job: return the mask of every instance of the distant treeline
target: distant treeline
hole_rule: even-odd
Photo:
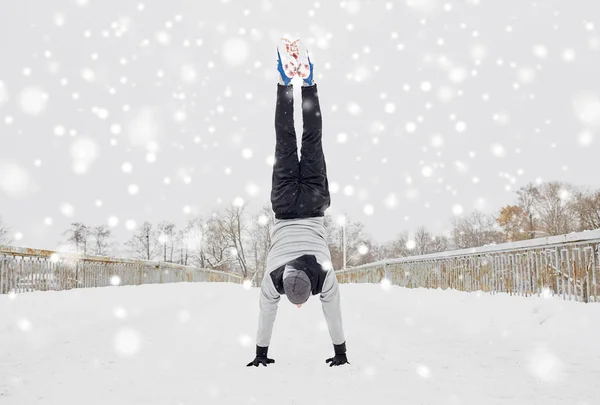
[[[503,206],[494,214],[487,214],[477,211],[451,218],[451,230],[445,234],[433,234],[425,226],[412,231],[400,230],[396,239],[383,243],[375,243],[365,229],[365,224],[346,218],[343,224],[328,214],[325,218],[328,241],[334,268],[343,268],[344,233],[346,250],[346,267],[354,266],[388,258],[411,256],[568,233],[600,228],[600,190],[585,190],[569,183],[547,182],[539,184],[528,184],[517,191],[514,205]],[[245,206],[234,206],[205,217],[199,216],[191,219],[181,228],[168,220],[157,224],[146,222],[136,228],[131,239],[123,243],[115,241],[108,226],[74,222],[64,231],[60,245],[70,251],[89,255],[112,256],[116,254],[136,259],[157,260],[239,273],[245,277],[253,277],[258,270],[259,276],[264,272],[274,218],[270,207],[264,207],[257,213],[248,213]],[[10,229],[0,219],[0,245],[11,245]]]

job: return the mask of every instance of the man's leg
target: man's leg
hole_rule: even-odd
[[[286,86],[278,83],[277,94],[277,100],[275,116],[276,146],[274,160],[271,197],[272,208],[275,213],[276,218],[288,219],[297,217],[297,202],[299,187],[299,165],[297,147],[296,135],[294,127],[293,108],[293,89],[292,85]]]
[[[300,194],[300,205],[309,217],[319,216],[323,216],[325,211],[330,205],[330,198],[325,159],[322,146],[322,119],[317,88],[316,83],[312,86],[302,86],[303,129],[300,166],[300,179],[302,190]]]

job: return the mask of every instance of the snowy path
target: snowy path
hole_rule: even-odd
[[[282,298],[270,353],[277,363],[267,368],[245,368],[245,364],[253,358],[257,313],[258,289],[247,290],[232,284],[172,284],[24,294],[16,297],[0,296],[0,405],[53,404],[154,404],[177,405],[200,404],[480,404],[554,404],[585,405],[600,404],[600,305],[587,305],[542,298],[528,299],[444,291],[392,289],[385,291],[378,285],[342,285],[343,309],[351,366],[328,368],[323,360],[333,353],[318,300],[313,298],[303,309],[297,309]]]

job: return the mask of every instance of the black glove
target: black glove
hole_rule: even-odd
[[[276,360],[267,358],[268,346],[266,347],[261,347],[257,345],[256,350],[256,355],[255,359],[251,362],[247,364],[247,367],[253,366],[258,367],[260,363],[261,364],[266,367],[269,364],[275,363],[275,361]]]
[[[337,366],[345,364],[350,364],[348,361],[346,354],[346,350],[345,341],[343,344],[337,345],[334,344],[334,348],[335,356],[326,360],[326,363],[330,363],[330,367],[335,366]]]

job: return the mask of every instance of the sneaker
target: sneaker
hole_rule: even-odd
[[[297,75],[297,60],[292,53],[294,52],[298,54],[296,43],[291,43],[286,38],[282,38],[277,48],[278,57],[277,66],[280,76],[280,82],[284,85],[289,85],[293,77]]]
[[[303,79],[304,85],[308,86],[312,86],[314,84],[313,75],[314,66],[310,59],[308,51],[304,44],[296,40],[299,53],[298,62],[297,60],[298,65],[297,70],[297,75]]]
[[[287,39],[283,38],[286,42],[287,41],[286,45],[286,49],[289,54],[293,56],[296,60],[299,58],[299,48],[298,46],[299,40],[295,40],[294,42],[290,42]]]

